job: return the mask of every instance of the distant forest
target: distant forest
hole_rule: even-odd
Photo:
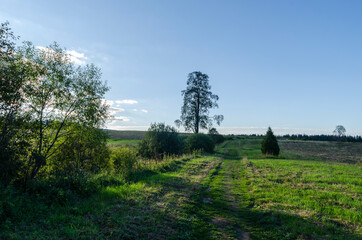
[[[290,135],[288,134],[281,137],[280,136],[281,139],[296,140],[303,140],[322,141],[332,141],[351,142],[362,142],[362,136],[346,136],[326,135],[312,135],[300,134],[296,134]]]

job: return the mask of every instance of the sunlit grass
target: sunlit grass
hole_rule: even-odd
[[[243,177],[246,179],[249,186],[249,192],[250,200],[255,208],[261,208],[265,210],[272,210],[283,211],[320,221],[333,220],[350,227],[361,230],[362,220],[362,171],[361,167],[350,165],[345,165],[321,162],[294,160],[286,160],[267,159],[263,160],[252,160],[243,164],[246,169]]]

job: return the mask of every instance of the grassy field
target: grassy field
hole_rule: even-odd
[[[109,139],[108,141],[108,145],[111,147],[123,147],[136,148],[137,144],[142,140],[136,139],[118,139],[120,140],[113,139]]]
[[[248,138],[225,142],[217,151],[227,155],[224,161],[224,166],[219,175],[212,184],[216,192],[215,197],[228,196],[231,206],[236,200],[238,211],[242,214],[225,218],[232,220],[245,231],[249,233],[252,239],[361,239],[362,229],[362,166],[327,161],[309,160],[274,159],[263,159],[260,152],[257,148],[261,140]]]
[[[267,159],[260,154],[260,138],[236,137],[218,146],[214,155],[193,155],[167,159],[160,162],[149,161],[142,164],[134,171],[127,182],[121,181],[104,185],[101,190],[87,197],[61,204],[48,204],[36,198],[24,198],[15,218],[6,220],[0,227],[0,239],[7,239],[196,239],[321,239],[362,239],[362,170],[360,164],[349,164],[309,157],[307,160],[286,158],[297,154],[283,149],[280,158]],[[137,140],[110,140],[109,145],[122,146],[137,144]]]
[[[57,205],[34,204],[38,209],[26,213],[16,222],[9,222],[1,229],[0,238],[9,239],[76,239],[80,238],[95,239],[190,239],[197,226],[196,222],[199,217],[194,211],[194,207],[200,200],[199,194],[201,186],[200,181],[207,176],[208,172],[215,167],[219,160],[213,156],[190,159],[186,157],[178,159],[173,159],[148,169],[136,172],[134,177],[135,181],[118,186],[108,186],[98,193],[93,195],[88,199],[63,206]]]
[[[309,141],[298,141],[284,140],[280,142],[280,146],[283,151],[285,156],[300,159],[322,160],[349,163],[353,164],[356,163],[362,163],[362,143],[335,142]]]
[[[144,131],[128,131],[110,130],[106,130],[107,133],[110,138],[110,139],[119,140],[139,140],[144,138],[146,132]]]

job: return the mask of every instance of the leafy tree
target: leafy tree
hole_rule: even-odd
[[[209,135],[217,135],[220,133],[215,129],[217,128],[210,128],[208,132]]]
[[[269,127],[267,132],[261,144],[261,150],[263,154],[268,155],[278,156],[280,151],[280,149],[276,138],[271,128]]]
[[[183,143],[176,130],[176,129],[163,123],[153,123],[150,127],[146,133],[144,139],[140,143],[138,147],[139,153],[144,157],[158,159],[162,159],[164,155],[173,154],[178,154],[182,153],[183,149]]]
[[[204,134],[199,133],[197,134],[192,134],[191,136],[187,137],[185,141],[186,143],[186,147],[187,151],[191,152],[195,150],[200,150],[206,152],[211,153],[214,151],[215,143],[213,139],[209,136]]]
[[[346,132],[346,129],[343,127],[345,126],[339,125],[335,127],[337,128],[332,132],[335,134],[339,137],[344,137]]]
[[[215,115],[213,118],[209,117],[209,109],[216,108],[218,107],[217,100],[218,102],[219,97],[210,91],[211,87],[209,84],[209,79],[208,75],[197,71],[191,73],[188,75],[187,86],[186,90],[181,91],[184,98],[184,102],[181,111],[181,118],[175,121],[176,125],[179,126],[183,125],[186,131],[193,131],[194,133],[198,133],[200,129],[206,129],[212,126],[213,119],[219,126],[223,119],[223,115]]]
[[[29,90],[25,93],[27,112],[31,117],[33,144],[29,150],[30,154],[26,162],[26,166],[24,174],[24,179],[33,179],[51,156],[56,153],[68,135],[72,133],[72,128],[66,127],[72,124],[78,124],[86,127],[95,128],[100,127],[107,116],[107,106],[102,103],[102,98],[108,88],[101,80],[101,73],[99,69],[93,65],[77,66],[71,62],[69,56],[64,49],[55,43],[44,49],[35,48],[30,42],[28,42],[19,50],[27,61],[32,63],[36,67],[40,69],[36,77],[36,81],[29,86]]]
[[[103,104],[102,98],[108,88],[101,80],[100,70],[93,65],[87,65],[83,67],[77,66],[71,62],[68,53],[55,43],[47,48],[37,49],[29,42],[24,43],[23,47],[17,48],[14,43],[16,39],[7,22],[0,25],[0,156],[0,166],[2,170],[0,176],[0,181],[6,185],[20,173],[24,180],[33,179],[52,157],[59,152],[63,145],[69,145],[69,140],[75,128],[69,127],[75,124],[89,129],[101,127],[107,115],[107,106]]]
[[[30,116],[25,110],[26,94],[29,90],[29,86],[33,83],[37,75],[38,68],[34,67],[30,61],[25,61],[22,55],[16,50],[16,46],[14,42],[19,37],[15,37],[9,26],[8,22],[0,24],[0,114],[0,167],[2,170],[0,174],[0,181],[6,185],[17,176],[17,174],[22,165],[21,159],[27,154],[26,148],[30,145],[30,137],[28,128],[24,128],[25,125],[29,126]]]

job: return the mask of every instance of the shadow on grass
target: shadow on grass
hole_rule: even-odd
[[[187,210],[193,208],[195,198],[198,194],[198,185],[179,176],[175,172],[184,166],[185,161],[179,161],[173,165],[156,171],[149,170],[138,173],[132,183],[119,186],[110,186],[105,188],[100,192],[91,196],[88,200],[82,200],[78,202],[72,202],[65,206],[44,206],[40,204],[34,204],[40,213],[35,216],[29,215],[17,223],[8,222],[8,226],[1,226],[0,239],[76,239],[80,238],[95,239],[192,239],[193,220],[197,217]],[[174,170],[173,172],[159,173],[170,169]]]

